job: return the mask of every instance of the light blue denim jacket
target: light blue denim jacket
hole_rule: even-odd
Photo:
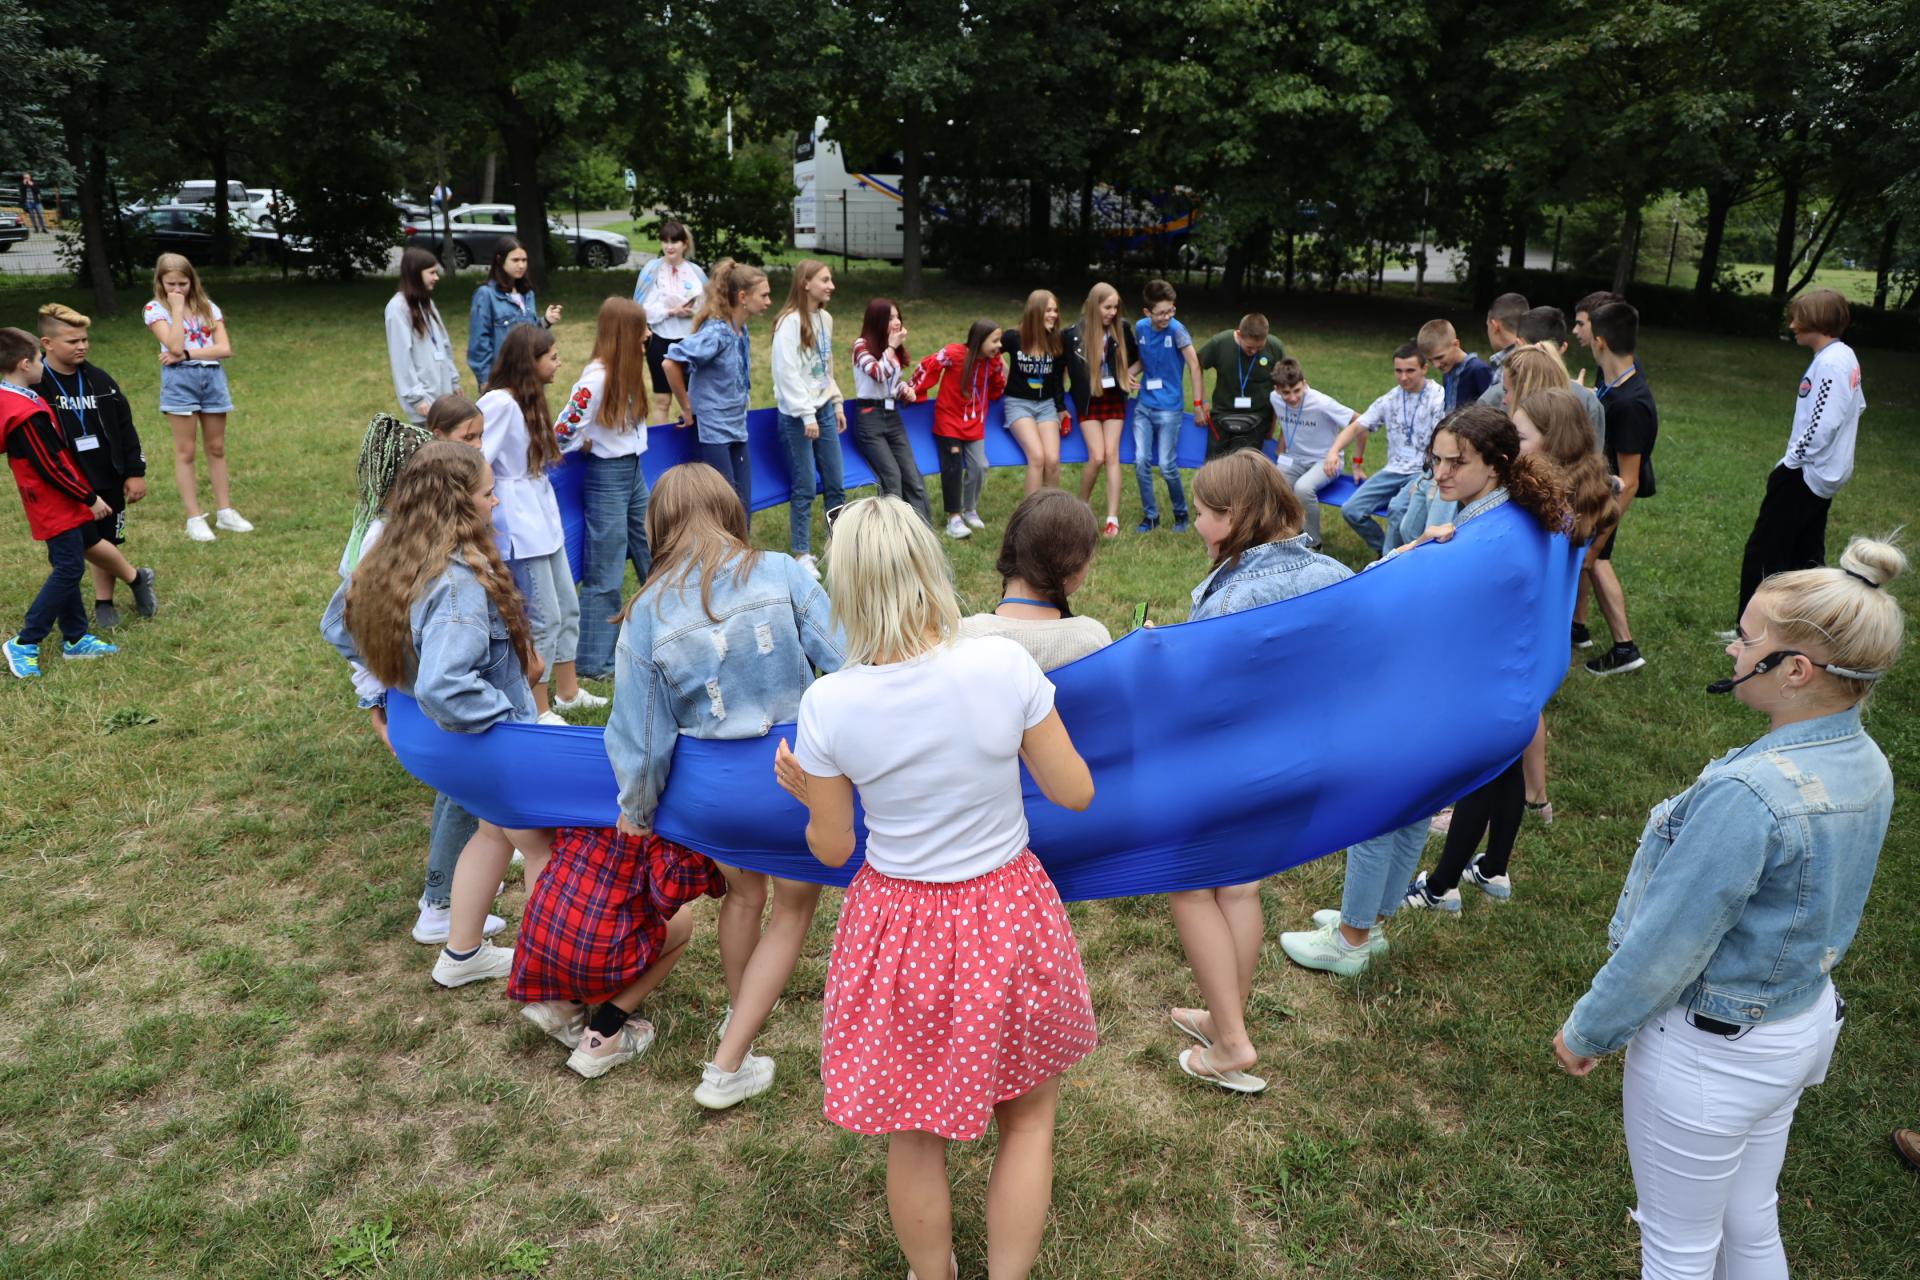
[[[482,392],[486,389],[490,372],[509,329],[515,325],[532,324],[545,327],[544,312],[531,288],[521,295],[525,305],[524,309],[517,305],[512,294],[499,288],[489,279],[475,290],[470,309],[469,340],[466,355],[468,366]]]
[[[633,823],[648,830],[669,773],[672,753],[679,733],[706,740],[763,737],[774,724],[794,721],[815,667],[830,674],[844,663],[844,641],[823,588],[789,556],[766,551],[743,580],[735,574],[738,557],[714,580],[710,604],[718,622],[702,609],[697,572],[683,589],[653,587],[639,597],[621,628],[616,647],[614,703],[605,732],[606,748],[618,782],[620,811]]]
[[[1306,535],[1247,548],[1232,567],[1219,567],[1192,590],[1191,622],[1233,613],[1312,592],[1352,576],[1351,570],[1336,560],[1310,550]]]
[[[528,681],[500,616],[482,584],[464,561],[455,560],[421,592],[410,610],[415,669],[399,689],[415,698],[424,713],[442,729],[454,732],[478,733],[501,721],[534,723],[537,714]],[[349,583],[343,581],[322,620],[323,635],[351,663],[361,658],[345,622],[344,600]]]
[[[723,318],[710,318],[692,334],[670,346],[662,358],[684,365],[689,408],[694,417],[698,441],[705,443],[738,443],[747,441],[747,413],[751,383],[750,334],[744,329],[736,332]]]
[[[1749,1025],[1791,1017],[1812,1006],[1855,935],[1890,819],[1893,797],[1891,770],[1854,709],[1786,726],[1708,764],[1691,788],[1653,808],[1608,930],[1611,957],[1566,1020],[1563,1040],[1576,1055],[1596,1056],[1620,1050],[1646,1021],[1678,1004],[1722,1022]]]

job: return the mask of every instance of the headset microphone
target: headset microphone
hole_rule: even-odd
[[[1727,677],[1713,682],[1704,687],[1708,694],[1727,694],[1732,692],[1738,685],[1768,672],[1784,661],[1795,656],[1802,656],[1798,650],[1781,650],[1769,654],[1760,660],[1749,673],[1738,678]]]

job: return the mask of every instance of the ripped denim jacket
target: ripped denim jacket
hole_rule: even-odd
[[[844,661],[844,643],[823,588],[788,555],[765,551],[743,577],[738,556],[716,575],[711,592],[712,617],[703,609],[697,570],[682,589],[656,584],[639,596],[621,629],[616,647],[614,703],[605,732],[606,748],[620,787],[620,810],[632,823],[649,830],[679,733],[709,740],[763,737],[774,724],[793,722],[816,667],[830,674]]]
[[[1893,791],[1890,768],[1853,709],[1783,727],[1707,765],[1691,788],[1653,808],[1608,930],[1611,956],[1562,1028],[1569,1049],[1588,1057],[1622,1048],[1646,1021],[1676,1005],[1727,1023],[1750,1025],[1792,1017],[1812,1006],[1855,936],[1890,819]]]

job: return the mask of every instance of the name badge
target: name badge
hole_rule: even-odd
[[[1236,409],[1249,409],[1253,406],[1251,397],[1245,396],[1236,396],[1233,401],[1233,407]]]
[[[1161,390],[1164,382],[1159,378],[1148,378],[1145,385],[1147,390]]]
[[[884,400],[884,408],[889,411],[895,410],[895,399],[890,397]]]
[[[1111,375],[1104,375],[1102,381],[1102,385],[1104,389],[1112,389],[1116,387],[1117,383],[1115,377]]]
[[[1167,335],[1163,340],[1163,347],[1170,349],[1174,346],[1170,335]]]
[[[89,434],[76,437],[73,442],[75,450],[79,452],[88,452],[98,449],[101,443],[99,435]]]

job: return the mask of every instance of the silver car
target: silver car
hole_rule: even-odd
[[[450,211],[452,248],[442,250],[445,229],[440,219],[409,219],[402,225],[407,244],[426,248],[459,270],[475,263],[490,263],[497,242],[505,235],[525,240],[518,232],[515,207],[503,204],[463,204]],[[591,228],[576,229],[556,218],[549,218],[550,233],[569,247],[575,264],[596,269],[621,265],[629,259],[630,243],[620,235]]]

